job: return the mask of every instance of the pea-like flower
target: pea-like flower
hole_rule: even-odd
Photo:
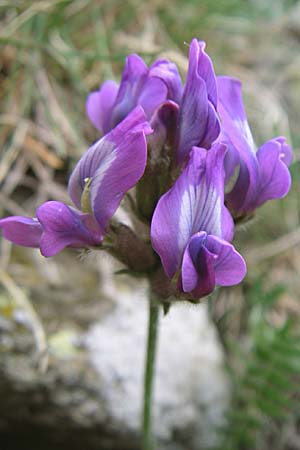
[[[170,98],[156,109],[151,122],[154,131],[151,137],[150,144],[151,140],[163,142],[163,138],[167,137],[167,147],[171,145],[171,154],[174,159],[173,165],[182,166],[188,161],[189,154],[193,146],[209,149],[219,136],[220,132],[220,124],[217,112],[217,83],[212,61],[205,51],[205,42],[193,39],[189,48],[189,60],[187,76],[182,95],[178,98],[177,102]]]
[[[189,153],[193,146],[209,149],[214,141],[218,138],[220,131],[220,125],[216,110],[217,106],[217,89],[216,78],[212,62],[210,58],[205,51],[205,43],[194,38],[190,44],[189,57],[189,63],[186,81],[182,97],[179,104],[178,123],[176,142],[176,157],[177,163],[181,164],[187,161]]]
[[[142,59],[137,54],[131,54],[126,59],[124,70],[122,76],[120,85],[111,80],[105,81],[98,91],[93,92],[88,96],[86,106],[88,117],[96,128],[102,133],[107,133],[122,120],[138,105],[142,106],[148,119],[150,119],[154,111],[161,103],[167,99],[171,99],[177,102],[181,96],[182,86],[179,73],[175,64],[165,60],[157,60],[149,69]]]
[[[227,209],[224,205],[224,168],[223,164],[226,146],[221,144],[214,144],[210,150],[194,147],[191,152],[190,159],[186,167],[171,189],[161,197],[154,212],[151,227],[151,238],[153,247],[160,257],[166,275],[170,278],[177,277],[177,288],[189,297],[198,299],[212,292],[216,284],[225,286],[237,284],[242,280],[246,272],[245,261],[229,242],[233,236],[233,221]]]
[[[177,102],[171,99],[165,101],[157,107],[152,116],[150,121],[153,132],[148,138],[148,148],[149,154],[147,168],[142,181],[138,187],[138,196],[139,210],[144,218],[150,219],[153,213],[155,205],[160,197],[172,184],[189,159],[190,150],[195,146],[209,150],[214,141],[218,139],[220,132],[220,124],[216,109],[217,105],[217,83],[212,61],[205,51],[205,43],[193,38],[189,50],[189,62],[186,82],[181,96],[178,96]]]
[[[262,145],[257,151],[254,142],[244,109],[242,98],[240,81],[229,77],[218,77],[218,86],[219,98],[218,109],[222,123],[222,133],[221,140],[227,143],[229,148],[226,164],[227,175],[228,179],[234,172],[236,167],[239,167],[239,173],[236,181],[232,189],[226,196],[226,203],[235,217],[244,216],[252,212],[268,200],[282,198],[288,193],[291,183],[291,178],[288,167],[292,161],[292,149],[287,145],[284,137],[273,138]]]
[[[120,85],[112,81],[105,82],[99,90],[90,94],[87,100],[87,113],[94,126],[103,132],[107,132],[123,118],[138,104],[142,106],[149,120],[153,119],[155,112],[166,101],[172,101],[175,110],[177,104],[176,127],[172,125],[174,158],[179,165],[185,163],[193,146],[199,146],[208,149],[218,137],[220,132],[220,125],[216,110],[217,106],[217,83],[212,61],[205,51],[205,42],[193,38],[189,50],[189,63],[186,81],[184,89],[177,68],[172,62],[165,60],[158,60],[148,69],[146,65],[138,55],[133,54],[127,57]],[[156,121],[158,128],[154,127],[154,134],[164,133],[163,129]]]
[[[83,247],[100,245],[107,230],[108,224],[119,205],[126,192],[134,186],[144,173],[147,157],[146,135],[152,131],[141,107],[137,107],[114,129],[90,147],[77,164],[70,178],[69,185],[69,194],[74,203],[76,208],[57,201],[49,201],[40,206],[37,210],[36,218],[13,216],[0,220],[0,228],[2,228],[4,237],[17,244],[29,247],[40,247],[41,253],[45,256],[53,256],[66,247]]]

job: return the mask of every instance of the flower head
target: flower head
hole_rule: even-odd
[[[91,93],[87,100],[87,113],[92,122],[104,135],[91,146],[80,159],[70,176],[68,191],[74,207],[57,201],[47,201],[36,210],[36,218],[14,216],[0,220],[0,224],[4,237],[20,245],[39,248],[44,256],[53,256],[66,247],[103,247],[124,264],[131,273],[144,273],[150,280],[152,288],[163,298],[173,296],[195,301],[211,293],[216,285],[227,286],[239,283],[246,274],[245,261],[231,243],[234,235],[234,222],[231,214],[236,218],[249,213],[268,200],[285,196],[290,186],[289,166],[293,153],[283,137],[272,138],[256,151],[242,102],[240,81],[227,77],[216,77],[211,59],[205,51],[205,42],[193,39],[190,45],[188,70],[184,86],[175,64],[166,60],[157,60],[148,68],[142,59],[134,54],[128,56],[119,86],[115,81],[106,81],[98,91]],[[112,219],[126,193],[135,187],[128,197],[128,214],[132,215],[132,227]],[[238,169],[238,176],[229,193],[224,194],[226,183]]]

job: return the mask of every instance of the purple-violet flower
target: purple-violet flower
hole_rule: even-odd
[[[150,133],[151,129],[141,107],[137,107],[114,129],[91,146],[77,164],[70,178],[69,185],[69,195],[78,209],[56,201],[50,201],[43,204],[37,209],[37,218],[30,218],[19,216],[13,216],[0,220],[0,228],[2,228],[4,237],[17,244],[29,247],[40,247],[41,253],[45,256],[53,256],[66,247],[83,247],[100,245],[107,230],[108,223],[118,207],[125,193],[135,185],[144,173],[147,157],[146,135]]]
[[[179,103],[178,122],[176,141],[176,160],[179,165],[187,161],[189,153],[193,146],[209,149],[214,141],[218,138],[220,131],[220,125],[216,110],[217,106],[217,87],[216,78],[212,62],[210,58],[205,51],[205,42],[193,39],[190,45],[189,54],[189,63],[186,81],[182,97]]]
[[[284,137],[273,138],[262,145],[257,151],[254,142],[247,119],[242,101],[241,84],[239,80],[223,76],[217,77],[219,98],[218,109],[222,124],[222,135],[220,140],[228,144],[229,150],[226,156],[225,164],[228,178],[234,173],[235,169],[239,167],[238,177],[232,189],[225,197],[227,205],[236,218],[249,214],[268,200],[284,197],[288,193],[291,183],[291,178],[288,167],[292,161],[292,149],[287,145]]]
[[[224,205],[224,158],[226,150],[226,145],[215,143],[209,151],[196,147],[192,149],[189,162],[171,189],[161,197],[154,212],[151,227],[151,236],[152,246],[159,255],[166,275],[171,279],[177,274],[177,288],[189,298],[197,299],[211,293],[216,285],[227,286],[239,283],[245,275],[246,269],[244,260],[229,242],[233,236],[233,221],[227,209]]]
[[[220,125],[217,113],[217,83],[212,61],[205,51],[205,43],[194,38],[190,44],[188,72],[183,92],[178,101],[166,100],[156,108],[150,121],[153,132],[147,139],[149,152],[147,168],[144,176],[138,187],[138,200],[139,210],[143,218],[150,219],[153,213],[156,204],[160,196],[169,189],[180,172],[188,161],[191,149],[195,146],[209,150],[214,141],[218,139],[220,132]]]
[[[165,60],[158,60],[148,69],[144,62],[139,56],[134,54],[127,57],[120,86],[113,81],[108,81],[103,84],[99,91],[93,92],[87,98],[87,113],[94,126],[103,132],[107,132],[138,104],[142,106],[149,120],[153,119],[154,125],[153,139],[162,141],[164,134],[173,134],[173,157],[178,165],[185,163],[193,146],[197,146],[208,149],[218,137],[220,132],[220,125],[216,110],[217,106],[217,83],[212,61],[205,51],[205,42],[193,39],[190,45],[188,71],[185,85],[183,89],[180,76],[175,64]],[[154,116],[158,109],[165,102],[169,103],[169,109],[173,108],[173,123],[164,123],[160,125]],[[166,132],[162,129],[170,125],[170,130]],[[156,139],[155,134],[159,135]]]
[[[105,82],[98,91],[93,92],[88,96],[86,106],[88,117],[96,128],[102,133],[107,133],[122,120],[138,105],[142,106],[148,119],[150,119],[153,113],[158,106],[167,99],[170,99],[178,102],[182,91],[182,86],[179,73],[175,64],[165,60],[157,60],[149,69],[142,59],[137,54],[131,54],[126,59],[125,65],[121,80],[120,86],[115,82],[111,80]]]

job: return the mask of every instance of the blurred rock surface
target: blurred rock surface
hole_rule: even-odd
[[[147,321],[147,285],[141,281],[131,280],[124,276],[111,276],[113,267],[108,259],[101,262],[101,298],[94,299],[90,290],[86,292],[87,299],[67,301],[61,287],[70,268],[61,260],[61,268],[52,280],[53,288],[42,294],[42,286],[32,289],[33,300],[47,331],[50,358],[48,370],[43,375],[35,368],[32,359],[33,342],[29,331],[14,319],[0,321],[0,390],[1,402],[0,425],[0,450],[21,449],[37,449],[132,450],[139,449],[138,437],[142,399],[143,368]],[[159,450],[208,449],[216,443],[217,429],[222,423],[228,395],[228,384],[223,368],[223,356],[214,328],[210,322],[205,304],[194,306],[185,304],[173,306],[167,316],[161,316],[155,392],[155,426]],[[57,303],[66,301],[72,310],[69,318],[64,316],[62,304],[58,310]],[[90,283],[98,290],[97,276],[89,274]],[[80,282],[75,263],[72,275]]]

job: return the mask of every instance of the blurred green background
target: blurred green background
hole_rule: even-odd
[[[247,113],[258,146],[275,135],[285,135],[294,149],[295,157],[292,167],[293,186],[287,198],[262,207],[251,222],[237,228],[236,244],[248,263],[248,276],[244,283],[234,289],[220,289],[208,300],[211,316],[216,325],[225,352],[228,371],[232,382],[231,406],[220,434],[220,450],[300,449],[300,212],[298,147],[300,143],[300,2],[295,0],[185,0],[122,1],[118,0],[29,1],[0,1],[0,95],[1,99],[0,132],[0,215],[17,214],[33,215],[37,205],[48,199],[67,200],[66,182],[75,162],[97,136],[85,115],[85,99],[87,94],[107,78],[119,80],[126,54],[133,52],[139,53],[147,63],[162,55],[176,61],[184,78],[187,62],[188,44],[193,36],[207,41],[207,50],[214,62],[216,73],[234,76],[242,79]],[[72,250],[52,261],[45,271],[41,283],[36,266],[47,263],[36,259],[31,250],[15,248],[2,240],[0,280],[3,287],[0,299],[0,316],[10,317],[14,302],[14,289],[25,289],[28,302],[37,308],[37,322],[41,313],[37,297],[51,298],[51,276],[60,264],[76,265],[77,275],[80,262],[74,260]],[[96,281],[83,264],[80,273],[85,287],[74,287],[70,279],[64,294],[76,299]],[[40,283],[38,294],[35,290],[36,283]]]

